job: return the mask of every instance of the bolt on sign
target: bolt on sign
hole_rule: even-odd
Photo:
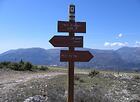
[[[69,36],[65,36],[63,35],[59,36],[55,36],[51,38],[49,42],[55,47],[67,47],[70,49],[68,50],[61,50],[60,53],[60,61],[63,62],[67,62],[69,63],[68,76],[68,102],[74,102],[74,62],[86,62],[90,61],[93,57],[93,55],[88,51],[81,51],[75,50],[75,47],[83,47],[83,36],[75,36],[75,33],[86,33],[86,22],[75,22],[75,5],[70,5],[69,8],[69,21],[58,21],[58,23],[57,28],[58,26],[58,32],[68,32],[69,34]]]

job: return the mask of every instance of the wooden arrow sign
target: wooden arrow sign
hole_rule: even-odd
[[[94,56],[88,51],[71,51],[65,50],[61,50],[60,57],[60,61],[63,62],[69,61],[82,62],[86,62],[90,61],[90,58],[91,60]]]
[[[81,33],[86,33],[86,22],[74,22],[62,21],[58,21],[58,32],[68,32]]]
[[[83,36],[72,36],[74,37],[68,36],[54,36],[49,42],[55,47],[83,47]]]

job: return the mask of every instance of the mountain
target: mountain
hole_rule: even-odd
[[[116,51],[122,58],[124,60],[129,63],[133,63],[137,64],[140,63],[140,47],[125,47],[121,48]]]
[[[1,54],[0,55],[0,61],[16,61],[14,62],[19,61],[22,59],[24,61],[28,61],[34,63],[32,64],[43,65],[49,65],[55,63],[59,61],[59,51],[60,53],[59,49],[50,49],[48,50],[40,48],[29,48],[25,49],[20,49],[14,50],[10,50]],[[54,59],[56,60],[53,60]]]
[[[127,70],[140,69],[140,47],[123,47],[117,50],[108,50],[90,49],[88,48],[78,49],[75,50],[87,50],[91,52],[94,56],[94,57],[91,61],[87,62],[76,62],[76,66],[82,68],[90,68],[107,69],[112,69]],[[21,59],[25,61],[29,61],[34,64],[39,65],[46,65],[61,66],[65,66],[68,64],[64,62],[63,63],[59,61],[60,59],[60,50],[62,49],[46,49],[48,50],[41,48],[26,48],[28,49],[24,49],[10,50],[1,54],[0,55],[0,61],[20,61]]]
[[[124,67],[127,68],[132,68],[133,67],[135,69],[140,69],[140,47],[124,47],[122,48],[121,48],[116,51],[121,57],[124,62],[125,60]]]

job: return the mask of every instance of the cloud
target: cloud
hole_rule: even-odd
[[[122,38],[123,34],[121,33],[117,35],[117,38]]]
[[[128,42],[105,42],[104,45],[106,47],[118,47],[127,46],[128,44]]]
[[[134,47],[140,47],[140,41],[136,41]]]
[[[120,38],[123,36],[121,33],[117,36]]]

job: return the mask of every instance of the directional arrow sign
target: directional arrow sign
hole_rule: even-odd
[[[86,33],[86,22],[74,22],[62,21],[58,21],[58,32],[68,32],[81,33]]]
[[[67,36],[54,36],[49,42],[55,47],[83,47],[83,36],[73,36],[75,37]]]
[[[90,61],[90,58],[91,60],[94,56],[88,51],[71,51],[65,50],[61,50],[60,57],[60,61],[62,62],[71,61],[82,62],[86,62]]]

